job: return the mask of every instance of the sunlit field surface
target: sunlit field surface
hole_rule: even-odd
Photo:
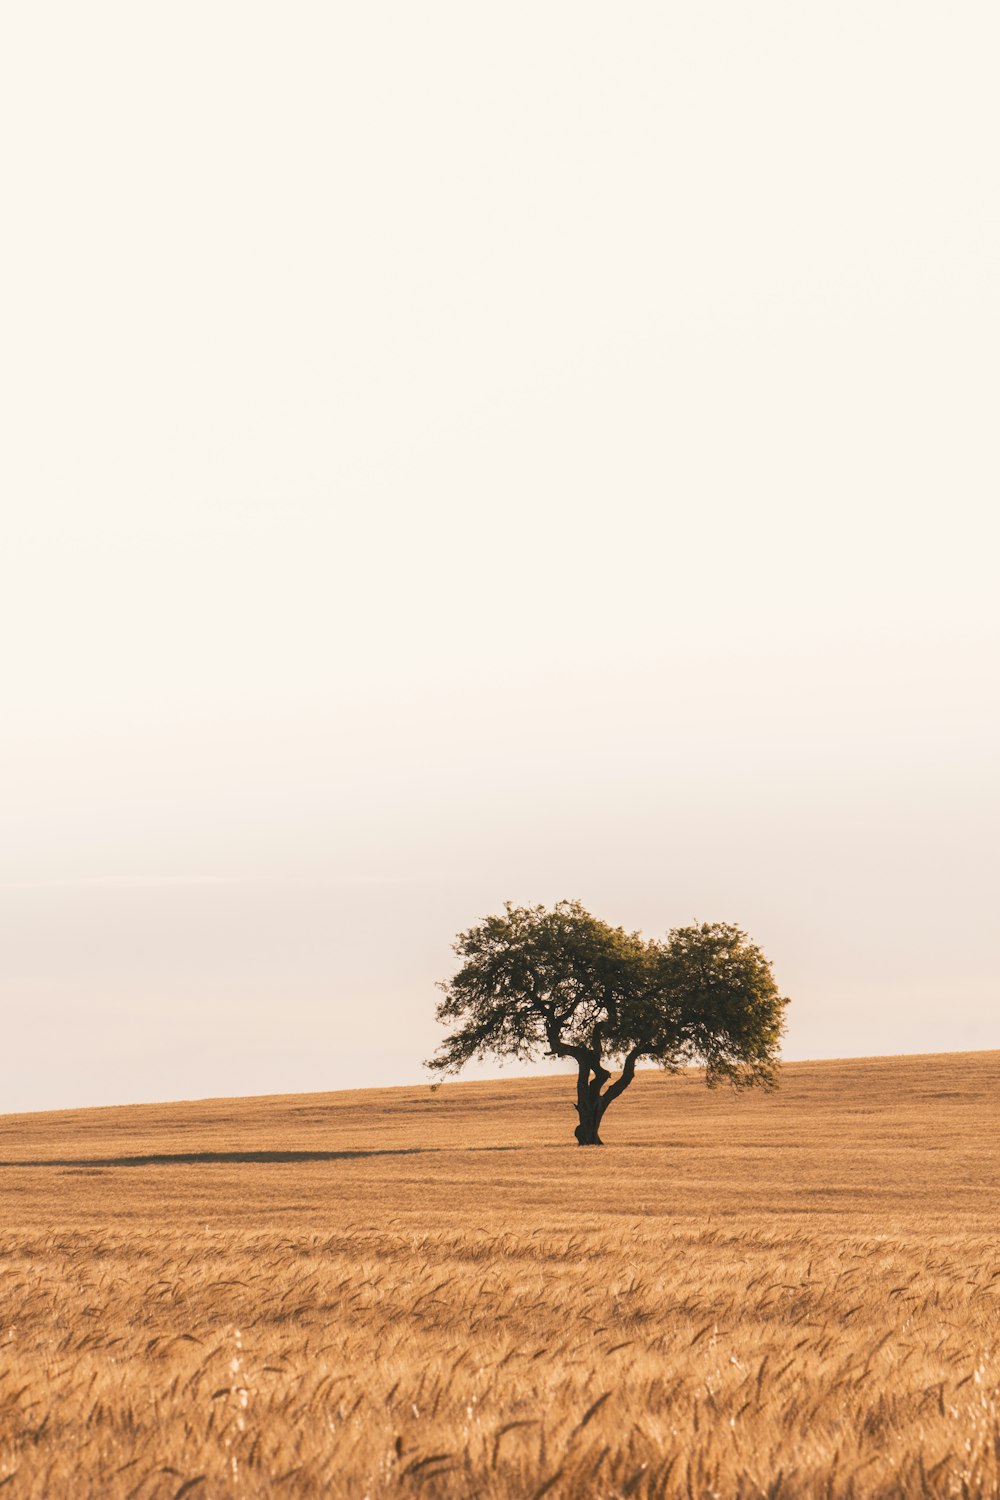
[[[570,1077],[490,1083],[44,1114],[0,1119],[0,1483],[12,1497],[439,1496],[776,1497],[1000,1495],[1000,1138],[1000,1053],[786,1065],[781,1092],[768,1098],[707,1092],[697,1077],[644,1073],[605,1119],[605,1148],[576,1148]]]

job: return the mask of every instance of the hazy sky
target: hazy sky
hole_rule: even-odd
[[[738,921],[763,945],[792,1004],[788,1057],[998,1047],[997,545],[1000,385],[1000,11],[991,3],[421,3],[9,3],[0,18],[2,488],[0,950],[4,1037],[0,1109],[414,1082],[436,1041],[434,981],[450,973],[452,935],[501,904],[577,897],[603,917],[655,934],[695,919]]]

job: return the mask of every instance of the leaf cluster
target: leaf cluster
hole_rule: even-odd
[[[439,1073],[456,1073],[469,1059],[491,1056],[528,1061],[542,1053],[588,1060],[645,1059],[673,1069],[695,1061],[704,1065],[709,1084],[725,1080],[737,1086],[774,1086],[786,999],[780,995],[768,960],[741,929],[721,922],[674,929],[663,942],[610,925],[591,915],[578,901],[561,901],[551,908],[505,904],[504,909],[459,935],[453,947],[462,963],[452,978],[442,984],[436,1019],[452,1029],[428,1066]]]

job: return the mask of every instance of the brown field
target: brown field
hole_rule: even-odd
[[[0,1488],[12,1497],[346,1496],[503,1497],[997,1496],[1000,1492],[1000,1140],[1000,1052],[787,1065],[781,1092],[769,1098],[707,1092],[696,1077],[645,1073],[607,1116],[605,1149],[579,1150],[572,1141],[571,1081],[566,1075],[522,1081],[111,1109],[0,1118]]]

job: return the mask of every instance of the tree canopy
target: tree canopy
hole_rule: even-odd
[[[734,1086],[775,1088],[786,998],[780,995],[769,960],[738,926],[715,922],[676,928],[662,941],[612,926],[591,915],[578,901],[561,901],[552,907],[505,904],[504,910],[460,934],[453,947],[462,964],[452,978],[442,984],[436,1019],[452,1028],[428,1066],[441,1074],[456,1073],[470,1059],[491,1056],[531,1061],[541,1054],[572,1059],[577,1063],[576,1137],[580,1145],[600,1144],[599,1125],[608,1107],[632,1083],[638,1062],[648,1060],[670,1070],[702,1063],[709,1087],[726,1080]]]

